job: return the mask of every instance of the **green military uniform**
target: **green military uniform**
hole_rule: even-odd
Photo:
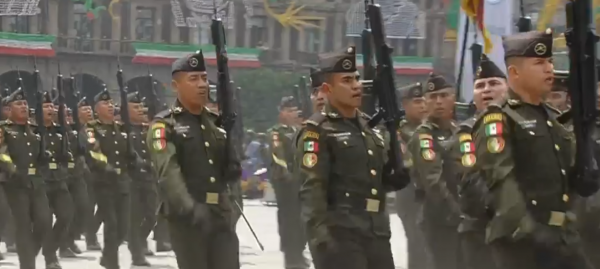
[[[146,139],[149,125],[145,124],[132,124],[132,129],[129,135],[135,151],[144,162],[144,166],[133,169],[129,171],[133,183],[131,193],[131,213],[130,238],[128,246],[133,256],[133,265],[148,266],[149,264],[144,257],[147,247],[147,239],[150,233],[156,224],[157,194],[156,186],[157,182],[150,159],[150,152],[146,144]],[[129,103],[142,104],[142,99],[138,92],[134,92],[127,95]]]
[[[280,249],[284,254],[285,269],[300,269],[309,267],[303,255],[306,243],[300,213],[300,206],[297,194],[300,188],[300,182],[292,176],[292,170],[295,152],[295,145],[294,140],[297,134],[298,128],[284,124],[277,124],[268,130],[270,138],[270,148],[272,156],[272,160],[270,168],[271,173],[270,178],[273,185],[278,207],[277,216],[280,240]],[[282,98],[280,105],[280,109],[287,107],[298,107],[292,96]]]
[[[67,163],[72,156],[69,151],[67,138],[62,136],[62,127],[53,122],[48,126],[44,126],[44,123],[38,123],[37,128],[45,128],[46,151],[48,156],[48,167],[50,171],[49,176],[44,178],[46,187],[46,193],[50,208],[56,220],[53,225],[51,233],[47,236],[43,246],[43,251],[46,261],[46,268],[51,269],[57,269],[61,268],[58,262],[57,252],[61,244],[66,240],[68,233],[68,229],[73,217],[73,203],[67,185],[67,180],[68,176],[67,169]],[[49,93],[44,91],[42,101],[43,105],[47,103],[52,104],[52,100]],[[46,113],[41,111],[35,113]],[[67,146],[63,150],[63,145]]]
[[[573,136],[555,119],[559,112],[544,104],[532,104],[524,102],[514,91],[510,90],[508,100],[489,106],[476,123],[473,129],[477,161],[475,168],[480,172],[488,187],[493,215],[487,227],[486,240],[491,245],[493,255],[498,267],[502,269],[541,268],[586,268],[585,259],[575,225],[575,215],[572,210],[575,193],[584,193],[585,189],[574,181],[570,170],[573,160]],[[544,33],[532,31],[507,37],[503,40],[506,57],[547,58],[552,57],[552,32],[548,31]]]
[[[1,184],[0,185],[0,242],[4,241],[4,242],[8,244],[7,237],[9,237],[8,232],[9,234],[8,228],[7,230],[8,225],[12,218],[9,205],[4,192],[4,189]],[[5,96],[1,101],[1,107],[3,108],[8,105],[6,102],[7,98],[6,94]],[[0,174],[0,183],[5,181],[4,175]],[[0,260],[4,260],[4,257],[0,251]],[[0,122],[0,126],[4,121],[4,116]],[[9,233],[14,233],[13,231]]]
[[[69,145],[71,153],[67,166],[69,177],[67,180],[67,186],[73,201],[74,211],[74,215],[69,227],[68,235],[61,247],[60,257],[70,257],[70,251],[81,255],[81,251],[75,242],[85,230],[88,210],[89,206],[89,201],[86,178],[90,177],[90,173],[84,158],[85,153],[81,152],[81,146],[79,142],[79,134],[76,126],[68,131],[69,138]]]
[[[18,124],[10,119],[3,122],[0,126],[0,169],[4,172],[6,181],[3,182],[4,190],[14,218],[16,229],[17,252],[19,257],[19,265],[21,269],[35,269],[35,258],[51,228],[52,222],[43,175],[48,171],[38,166],[40,150],[40,137],[35,132],[36,126],[30,123],[24,124]],[[8,103],[25,100],[23,90],[19,89],[9,96]]]
[[[239,179],[241,171],[229,169],[233,166],[240,167],[236,159],[225,159],[226,139],[226,132],[215,124],[218,115],[204,108],[200,115],[192,114],[177,101],[174,107],[157,115],[151,126],[147,141],[151,148],[151,157],[158,174],[159,182],[159,192],[163,202],[159,213],[168,219],[172,246],[180,269],[228,269],[239,268],[239,244],[236,232],[231,225],[234,207],[227,191],[227,185]],[[206,69],[203,54],[199,53],[179,59],[173,65],[173,74],[180,72],[204,72]]]
[[[460,176],[462,179],[459,186],[459,201],[462,214],[462,219],[458,228],[460,239],[461,251],[464,265],[466,269],[472,269],[495,268],[490,249],[485,243],[485,229],[489,218],[487,205],[489,205],[487,188],[484,181],[478,171],[472,167],[476,164],[475,146],[472,137],[472,132],[479,115],[476,112],[476,115],[459,124],[459,128],[457,132],[455,142],[453,146],[454,160],[461,169]],[[483,53],[479,68],[475,75],[475,82],[480,79],[496,78],[505,80],[506,78],[504,74],[493,61],[492,61]]]
[[[368,117],[358,111],[355,118],[343,118],[333,106],[327,105],[323,112],[313,114],[306,122],[299,134],[297,148],[296,163],[297,175],[302,182],[300,193],[302,216],[305,223],[314,265],[316,269],[330,268],[363,269],[367,268],[388,269],[394,268],[394,264],[389,241],[391,235],[388,215],[386,211],[386,192],[404,187],[407,179],[383,167],[388,167],[388,156],[389,146],[379,132],[367,125]],[[326,73],[352,73],[356,71],[354,46],[343,52],[327,55],[321,58],[321,72]]]
[[[412,177],[415,181],[422,205],[418,221],[420,227],[426,242],[427,248],[432,257],[434,268],[445,268],[452,269],[459,268],[459,262],[460,252],[457,229],[459,222],[460,213],[458,209],[458,203],[459,165],[452,161],[453,153],[451,148],[455,140],[454,133],[458,130],[453,122],[446,123],[444,127],[434,123],[432,119],[426,119],[415,131],[408,145],[408,149],[412,157],[413,165],[411,172]],[[433,92],[453,87],[442,77],[432,74],[427,83],[427,92]]]
[[[128,232],[130,213],[130,186],[131,180],[127,173],[131,160],[126,143],[127,135],[121,122],[102,122],[98,119],[85,124],[81,136],[81,140],[85,141],[86,149],[89,155],[88,163],[93,175],[93,186],[101,218],[104,224],[104,248],[102,254],[101,265],[109,269],[118,268],[118,248],[124,240]],[[95,97],[95,102],[112,100],[106,88]]]
[[[405,188],[396,192],[395,202],[396,210],[402,222],[403,230],[407,240],[408,264],[408,269],[422,269],[429,268],[430,259],[425,244],[422,234],[417,224],[417,220],[420,204],[417,200],[417,190],[415,184],[410,184]],[[401,148],[402,152],[405,156],[404,161],[407,168],[412,168],[412,159],[408,153],[407,148],[407,144],[410,140],[418,126],[422,123],[421,120],[414,121],[410,121],[405,118],[400,123],[398,130],[399,140],[401,144]],[[416,83],[401,89],[401,97],[404,99],[423,98],[423,91],[421,83]]]

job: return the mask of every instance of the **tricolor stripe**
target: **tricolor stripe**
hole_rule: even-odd
[[[132,44],[136,52],[136,54],[132,61],[133,63],[157,65],[169,65],[177,59],[193,53],[198,50],[202,50],[205,59],[208,65],[216,65],[216,56],[214,46],[210,45],[195,46],[193,45],[173,45],[136,42]],[[260,49],[248,48],[227,48],[228,61],[229,67],[250,68],[260,67],[260,63],[258,57],[260,53]]]
[[[433,71],[433,58],[429,57],[398,56],[392,57],[394,69],[397,74],[406,75],[426,75]],[[362,55],[358,54],[356,57],[356,61],[357,67],[362,68],[363,64]]]
[[[52,45],[56,38],[55,36],[47,35],[27,34],[3,32],[0,32],[0,54],[9,55],[35,56],[38,57],[55,57],[55,52]]]

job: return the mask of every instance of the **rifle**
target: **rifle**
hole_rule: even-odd
[[[361,52],[363,61],[363,80],[371,80],[376,76],[376,71],[373,65],[373,60],[372,37],[372,33],[369,24],[370,20],[368,10],[368,0],[364,0],[364,7],[365,11],[364,13],[365,17],[364,22],[364,28],[361,34],[362,48]]]
[[[61,160],[58,160],[64,164],[68,163],[70,158],[69,153],[69,135],[68,130],[69,126],[66,119],[66,102],[64,92],[64,81],[63,76],[60,69],[60,64],[58,64],[58,72],[56,84],[58,101],[58,124],[60,125],[59,132],[62,136],[60,148],[60,156]]]
[[[303,117],[307,119],[309,117],[312,115],[312,106],[310,97],[309,88],[307,85],[307,80],[306,76],[302,76],[301,78],[300,76],[299,87],[299,94],[301,109]]]
[[[34,91],[35,106],[35,119],[37,126],[37,130],[40,137],[38,164],[39,164],[43,167],[48,165],[49,161],[49,156],[46,151],[47,147],[46,134],[46,129],[44,125],[43,100],[43,90],[40,81],[39,72],[35,58],[34,60],[33,87]],[[19,86],[26,95],[28,93],[24,87],[23,81],[19,74],[18,83],[20,84]]]
[[[374,93],[377,98],[379,109],[368,123],[371,128],[375,127],[382,120],[389,135],[390,145],[389,161],[392,166],[391,169],[397,173],[404,173],[404,166],[400,149],[400,144],[398,140],[397,131],[402,115],[397,103],[396,88],[395,86],[393,64],[391,56],[392,48],[386,44],[386,37],[383,18],[381,11],[381,7],[377,4],[372,3],[367,6],[367,13],[369,18],[374,46],[377,65],[377,73],[373,83],[373,87]],[[404,176],[401,180],[403,185],[408,184],[409,178]]]
[[[591,136],[594,131],[597,114],[596,102],[597,98],[597,89],[596,52],[595,47],[599,37],[595,35],[594,22],[592,18],[592,0],[579,0],[577,1],[569,1],[566,5],[567,28],[565,36],[569,50],[570,65],[569,90],[572,102],[571,113],[576,141],[576,151],[573,175],[570,174],[571,184],[580,195],[589,196],[597,190],[597,180],[591,174],[597,172],[597,166],[593,161],[593,154],[591,150],[594,146]]]
[[[150,69],[148,67],[148,74],[150,86],[149,97],[149,102],[147,102],[148,110],[148,119],[151,120],[153,119],[155,115],[159,112],[159,101],[158,97],[156,93],[155,85],[156,83],[153,77],[153,73],[150,73]]]
[[[136,155],[130,135],[132,130],[129,113],[127,95],[127,88],[124,84],[123,74],[123,70],[121,68],[119,58],[118,60],[118,71],[116,75],[119,88],[120,98],[120,108],[121,106],[120,113],[121,119],[123,123],[123,128],[126,134],[126,141],[127,155],[130,160],[135,160],[137,155]]]

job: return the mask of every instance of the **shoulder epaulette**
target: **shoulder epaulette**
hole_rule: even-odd
[[[217,112],[207,108],[205,108],[207,111],[208,112],[212,115],[218,117],[221,115]]]
[[[471,130],[474,126],[478,118],[479,117],[472,117],[460,123],[459,126],[460,129]]]
[[[121,121],[118,121],[116,120],[113,122],[117,125],[122,125],[125,124]]]
[[[38,126],[36,125],[38,124],[33,121],[28,121],[27,123],[32,126]]]
[[[97,119],[93,119],[95,120],[92,120],[86,123],[85,125],[93,126],[97,124],[98,124],[98,120]]]
[[[172,110],[171,109],[168,109],[164,110],[160,112],[155,115],[155,118],[165,118],[171,115],[172,114]]]
[[[401,128],[409,122],[405,119],[402,119],[399,123],[398,129],[399,128]]]
[[[428,132],[433,129],[433,128],[429,122],[426,121],[422,123],[415,129],[415,132],[421,131],[423,130]]]
[[[367,120],[367,121],[372,119],[373,118],[369,115],[359,110],[359,115],[363,118]]]
[[[327,117],[326,114],[319,112],[315,113],[309,118],[310,119],[305,120],[303,124],[306,125],[311,125],[318,126],[325,121]]]

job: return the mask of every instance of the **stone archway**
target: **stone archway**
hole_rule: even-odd
[[[36,90],[32,72],[15,70],[11,70],[0,75],[0,87],[2,87],[2,98],[18,89],[17,83],[19,76],[23,81],[24,85],[28,102],[32,107],[35,102],[35,96],[34,94]],[[5,89],[8,89],[8,92],[5,92]]]
[[[166,101],[165,93],[166,89],[163,83],[153,77],[147,76],[138,76],[140,77],[135,77],[126,82],[126,85],[128,92],[134,92],[138,91],[144,99],[146,97],[146,102],[150,102],[153,91],[157,99],[155,104],[158,106],[152,113],[156,113],[162,110],[166,107]]]
[[[90,104],[94,104],[94,97],[106,87],[105,82],[99,78],[93,75],[85,73],[79,73],[74,75],[75,81],[75,90],[81,93],[81,98],[86,97]]]

